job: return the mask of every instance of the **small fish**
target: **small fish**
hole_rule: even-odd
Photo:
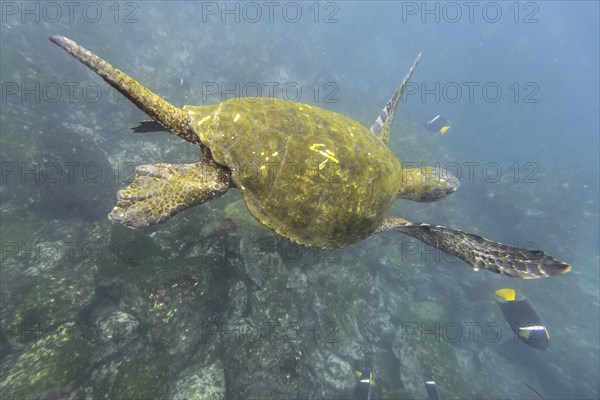
[[[435,379],[431,370],[429,367],[425,367],[424,376],[424,382],[425,388],[427,392],[429,400],[440,400],[440,396]]]
[[[372,386],[374,383],[374,377],[373,372],[371,368],[367,368],[360,371],[355,371],[355,374],[358,379],[355,385],[354,390],[353,398],[356,400],[371,400]]]
[[[192,84],[189,79],[182,77],[175,77],[171,79],[170,80],[170,84],[174,86],[179,88],[185,91],[189,91],[192,87]]]
[[[537,312],[528,300],[521,294],[514,289],[504,288],[495,292],[496,296],[496,301],[509,325],[517,337],[524,343],[538,350],[545,350],[550,342],[550,336],[548,331]]]
[[[438,115],[433,118],[425,123],[425,128],[431,132],[434,133],[440,132],[441,134],[445,134],[451,126],[450,121],[441,115]]]

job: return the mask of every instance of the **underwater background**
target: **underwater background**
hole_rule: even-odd
[[[599,147],[599,3],[586,1],[490,2],[1,2],[0,52],[1,262],[1,316],[0,395],[3,399],[89,399],[352,398],[357,369],[373,368],[372,398],[424,399],[423,370],[432,369],[442,399],[595,399],[599,397]],[[166,132],[132,134],[128,129],[148,117],[103,81],[47,39],[54,34],[70,37],[176,105],[217,103],[233,97],[262,95],[299,101],[338,112],[370,126],[402,80],[419,51],[423,54],[398,111],[388,146],[406,166],[439,164],[458,176],[462,184],[456,193],[435,204],[396,201],[389,213],[412,221],[451,226],[513,245],[542,250],[572,265],[572,271],[560,277],[520,280],[483,271],[474,272],[465,263],[393,231],[335,250],[308,249],[287,241],[253,220],[236,190],[148,229],[132,230],[107,220],[118,190],[131,182],[136,165],[164,162],[189,163],[199,160],[199,149]],[[494,291],[506,287],[518,289],[534,305],[552,336],[548,350],[539,351],[516,340],[494,299]],[[423,124],[440,113],[452,122],[446,134],[428,132]]]

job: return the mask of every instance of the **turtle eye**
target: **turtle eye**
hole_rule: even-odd
[[[442,188],[438,187],[434,187],[432,191],[432,196],[433,194],[434,198],[440,198],[445,196],[445,192]]]

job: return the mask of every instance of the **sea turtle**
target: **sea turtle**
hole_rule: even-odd
[[[356,242],[372,234],[390,230],[400,231],[462,259],[475,269],[483,268],[498,273],[520,278],[535,278],[557,275],[569,271],[570,266],[540,251],[525,250],[492,241],[477,235],[446,227],[411,223],[401,218],[388,218],[387,213],[396,197],[425,202],[438,200],[454,192],[459,184],[452,176],[434,168],[404,169],[386,145],[399,99],[419,60],[419,55],[403,81],[370,129],[349,118],[315,106],[270,98],[235,98],[213,105],[175,107],[132,78],[68,38],[51,35],[50,40],[78,59],[128,98],[154,120],[140,123],[134,131],[168,130],[201,148],[202,156],[199,162],[191,164],[158,164],[137,166],[135,182],[117,193],[118,201],[108,218],[135,229],[163,222],[183,210],[220,196],[233,187],[239,189],[250,212],[259,221],[283,237],[306,246],[321,248],[333,248]]]

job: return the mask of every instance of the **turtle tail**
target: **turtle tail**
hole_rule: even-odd
[[[130,100],[139,108],[161,125],[187,141],[194,143],[201,142],[191,128],[189,113],[171,104],[129,76],[75,42],[63,36],[50,36],[49,39],[84,64]]]
[[[396,230],[413,237],[429,245],[456,256],[466,262],[475,270],[482,269],[501,274],[523,279],[530,279],[560,275],[569,272],[571,267],[567,264],[554,258],[542,251],[524,249],[496,242],[474,234],[450,228],[425,224],[414,224],[400,218],[388,218],[376,232],[380,232],[388,230]]]

